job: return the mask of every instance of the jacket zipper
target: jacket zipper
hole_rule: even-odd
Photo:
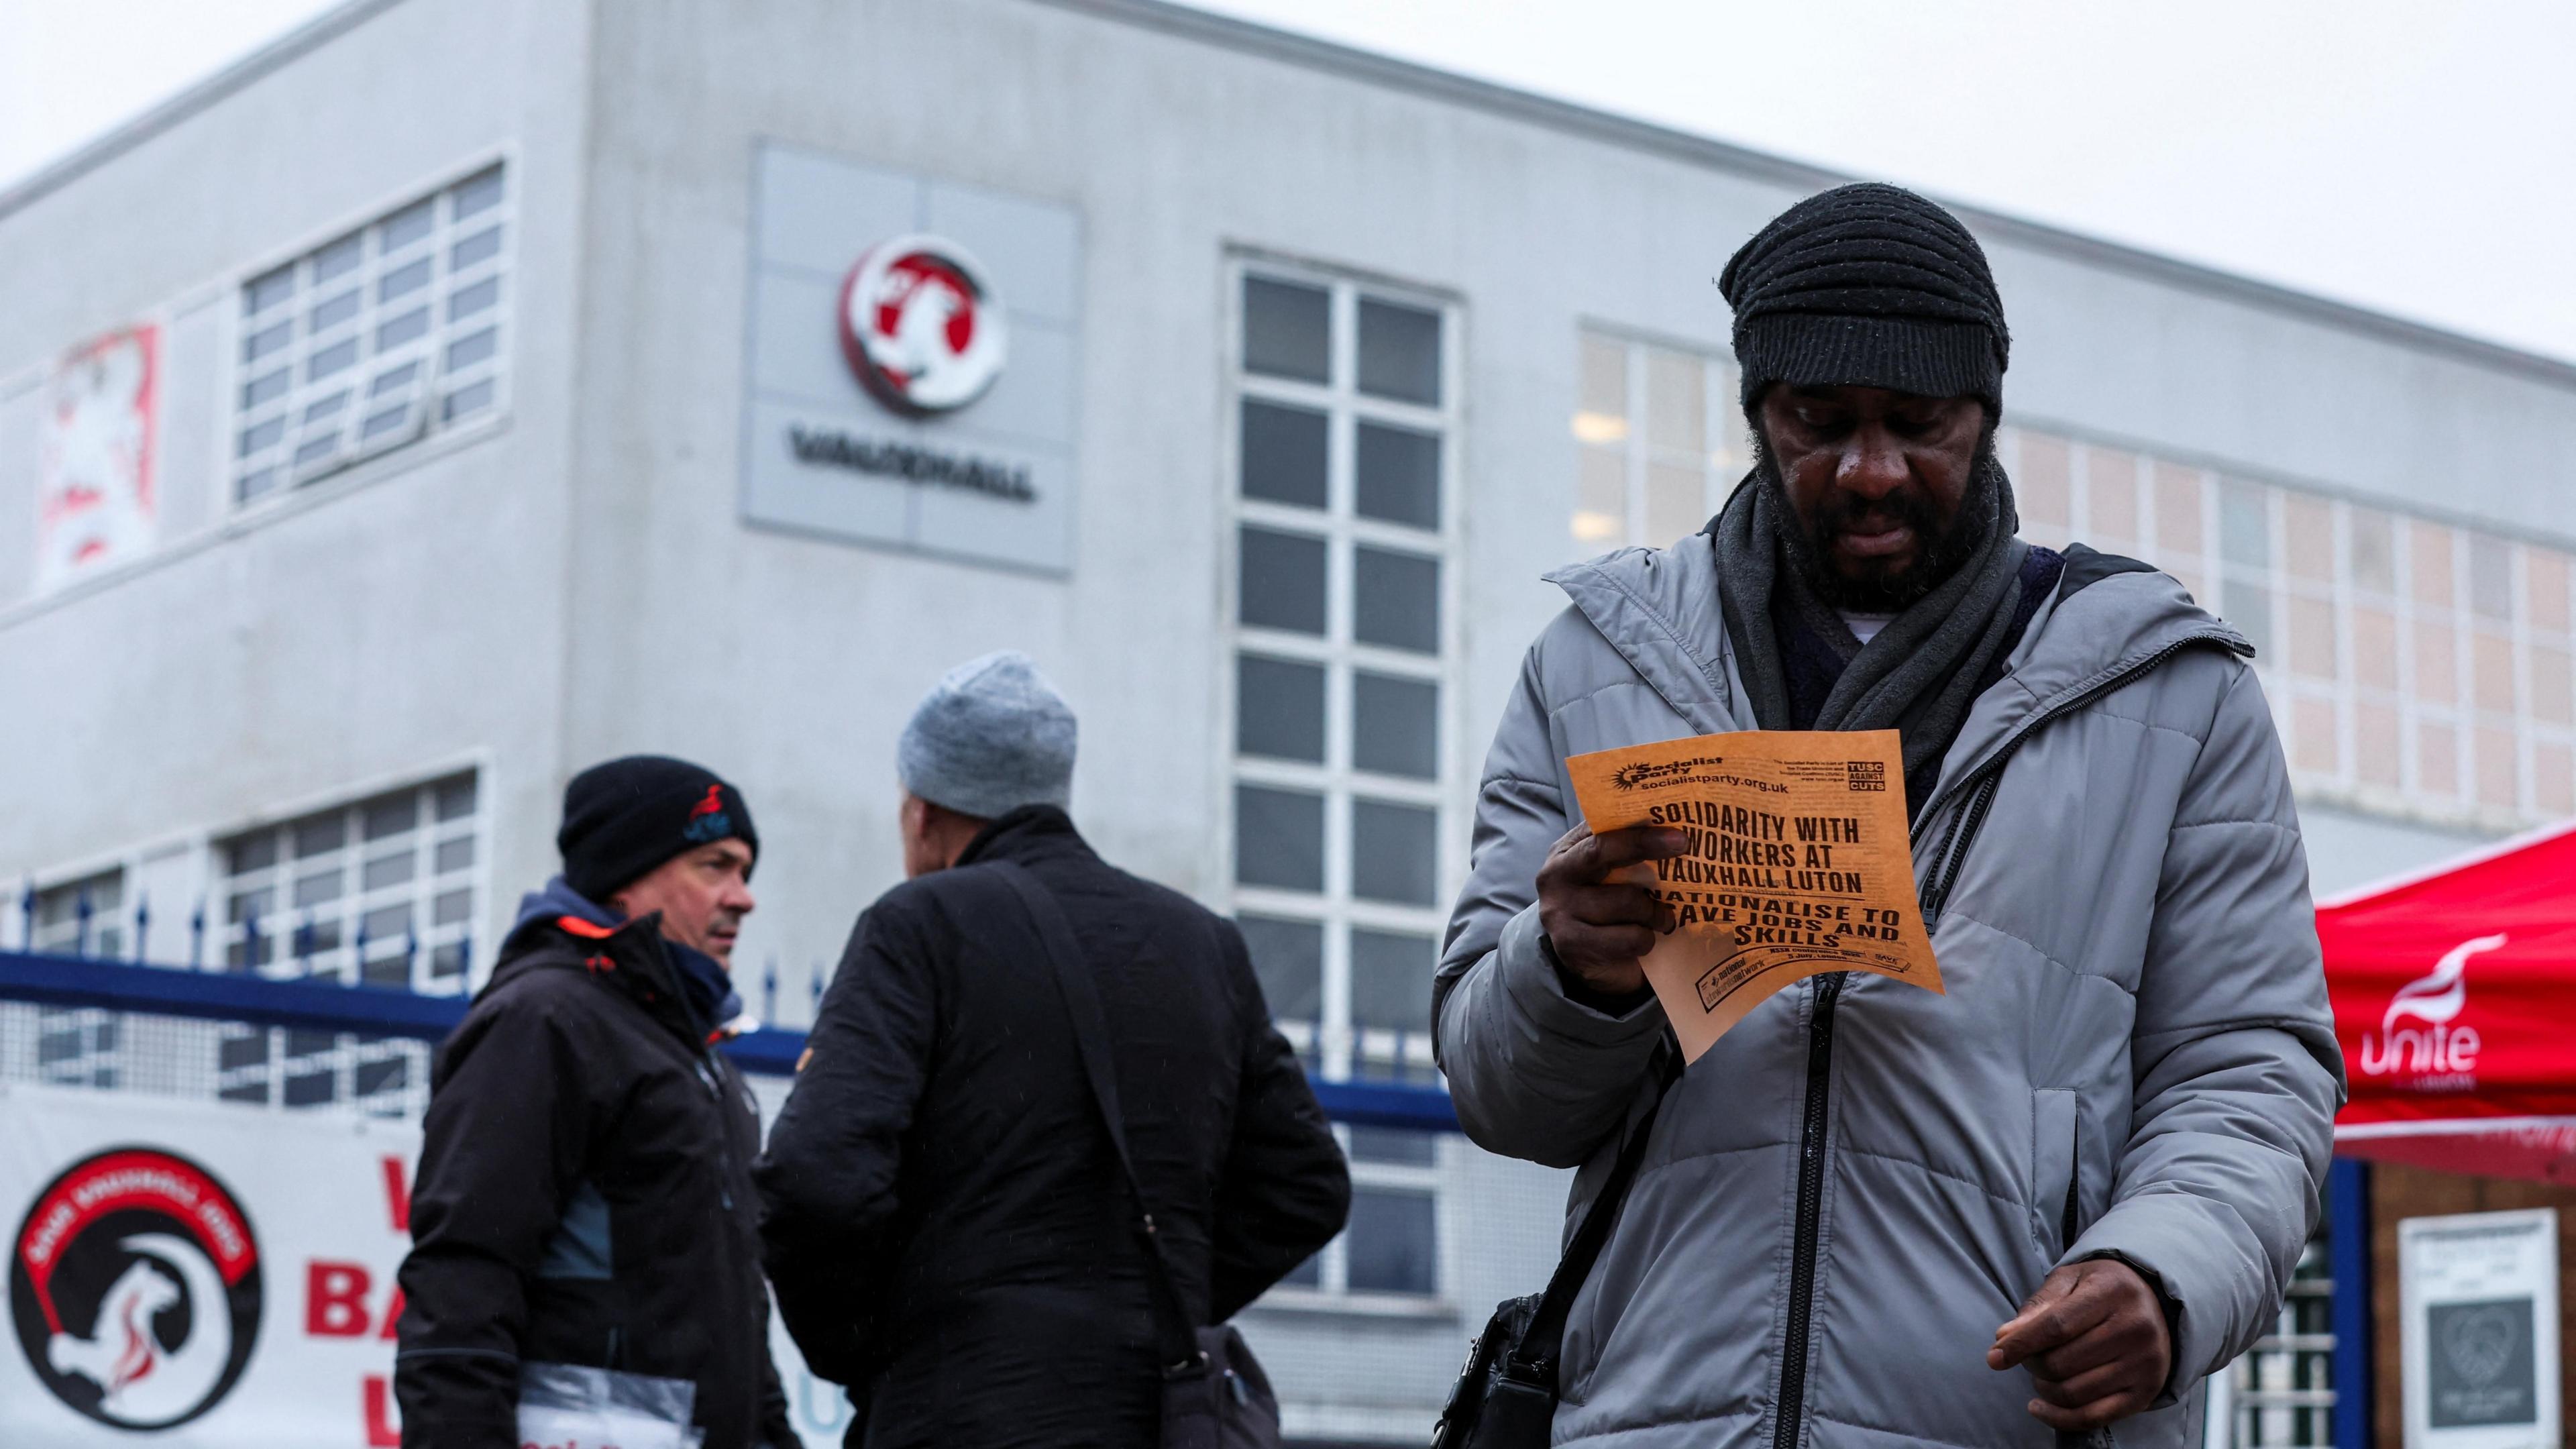
[[[1825,1165],[1834,1012],[1847,976],[1838,972],[1819,976],[1811,1022],[1788,1310],[1773,1441],[1774,1449],[1796,1449],[1801,1436]],[[1974,784],[1977,793],[1955,817],[1936,868],[1927,879],[1934,889],[1922,912],[1928,938],[1998,788],[2003,767],[2026,738],[2043,724],[2158,666],[2186,648],[2213,643],[2234,650],[2237,645],[2226,636],[2203,631],[2178,639],[2132,665],[2116,669],[2061,698],[2022,723],[1993,754],[1928,803],[1911,834],[1917,845],[1941,802]],[[2075,1200],[2071,1183],[2066,1216],[2071,1224]]]
[[[1775,1449],[1794,1449],[1800,1437],[1824,1174],[1833,1019],[1847,973],[1834,972],[1818,978],[1811,1023],[1789,1303],[1774,1440]]]
[[[2070,1136],[2069,1180],[2061,1213],[2059,1253],[2063,1253],[2072,1247],[2078,1234],[2078,1221],[2080,1208],[2081,1148],[2080,1115],[2077,1126]]]

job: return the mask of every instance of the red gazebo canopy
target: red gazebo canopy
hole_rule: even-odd
[[[2334,1141],[2338,1154],[2466,1173],[2576,1183],[2576,821],[2322,903],[2317,918],[2338,1034],[2351,1083],[2351,1102],[2338,1118]]]

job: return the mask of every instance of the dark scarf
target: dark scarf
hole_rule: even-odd
[[[1990,454],[1980,462],[1963,526],[1983,532],[1957,569],[1860,647],[1838,615],[1809,591],[1796,568],[1781,566],[1796,525],[1777,484],[1758,469],[1739,486],[1710,527],[1727,630],[1755,717],[1763,729],[1900,730],[1910,812],[1919,808],[1972,704],[2028,622],[2021,576],[2031,547],[2014,536],[2019,524],[2008,481]],[[1800,662],[1834,672],[1820,702],[1810,689],[1793,689],[1793,650]],[[1824,677],[1811,666],[1794,670],[1802,681]],[[1819,642],[1833,659],[1814,658]]]

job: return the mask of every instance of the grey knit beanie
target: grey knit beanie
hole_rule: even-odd
[[[1026,805],[1068,806],[1078,727],[1072,710],[1025,654],[1004,649],[952,668],[922,701],[900,737],[897,770],[903,786],[914,795],[962,815],[989,820]]]

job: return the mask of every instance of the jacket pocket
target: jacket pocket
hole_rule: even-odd
[[[2033,1240],[2051,1260],[2064,1251],[2073,1239],[2077,1200],[2078,1124],[2078,1095],[2073,1088],[2036,1089],[2032,1095],[2032,1118],[2030,1224]]]

